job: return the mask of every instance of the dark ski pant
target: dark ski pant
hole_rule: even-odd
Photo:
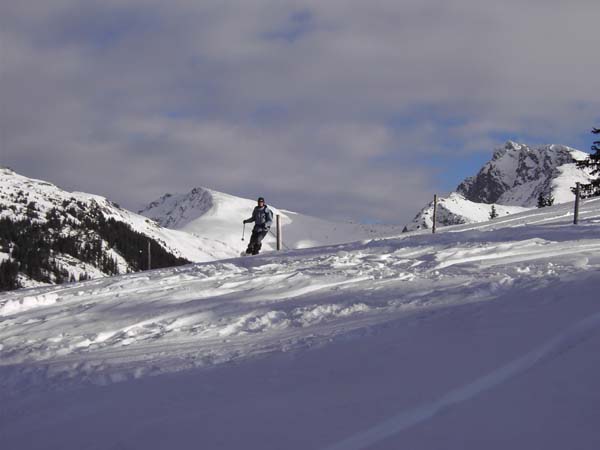
[[[251,237],[250,242],[245,253],[254,255],[258,254],[260,250],[262,245],[261,243],[264,238],[267,234],[269,230],[253,230]]]

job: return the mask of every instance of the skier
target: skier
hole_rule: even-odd
[[[262,241],[269,231],[273,220],[273,213],[267,206],[263,197],[259,197],[257,201],[258,205],[253,209],[252,217],[243,221],[244,224],[253,222],[255,223],[248,248],[246,250],[246,254],[250,254],[254,255],[258,254],[261,248],[261,243]]]

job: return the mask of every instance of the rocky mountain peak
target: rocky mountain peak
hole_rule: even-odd
[[[492,205],[502,215],[515,213],[527,208],[535,207],[540,193],[545,197],[553,196],[556,204],[571,201],[573,197],[571,188],[577,182],[589,182],[590,174],[584,170],[576,167],[575,161],[586,158],[588,154],[563,145],[553,145],[531,146],[508,140],[503,146],[495,148],[491,159],[480,170],[476,175],[467,178],[459,184],[455,192],[444,198],[440,198],[438,206],[438,225],[448,225],[478,222],[489,219],[489,211]],[[432,205],[428,205],[420,211],[412,222],[406,226],[406,230],[412,230],[431,227]]]
[[[212,192],[208,189],[203,187],[196,187],[186,194],[165,194],[159,199],[150,203],[146,207],[139,211],[139,214],[146,216],[157,222],[161,226],[169,228],[179,228],[203,215],[209,211],[214,205],[214,200]]]
[[[524,148],[528,150],[529,148],[524,145],[511,140],[509,140],[502,146],[496,147],[493,152],[492,161],[498,160],[503,158],[507,153],[520,151]]]
[[[549,194],[551,189],[551,182],[559,173],[558,168],[566,164],[574,163],[580,152],[571,148],[560,145],[548,145],[533,147],[511,141],[507,141],[504,146],[495,149],[491,160],[483,166],[477,175],[467,178],[455,190],[471,201],[481,203],[497,203],[522,206],[534,206],[539,193]]]

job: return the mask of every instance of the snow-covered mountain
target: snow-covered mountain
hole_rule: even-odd
[[[99,277],[147,268],[147,244],[151,241],[152,267],[156,268],[185,263],[207,261],[230,255],[229,249],[222,244],[183,232],[164,228],[144,217],[126,210],[103,197],[79,192],[67,192],[50,183],[22,176],[7,168],[0,168],[0,262],[2,266],[0,273],[3,285],[8,279],[12,281],[5,288],[34,286],[40,283],[58,283],[65,281]]]
[[[184,195],[166,195],[149,205],[139,214],[129,211],[101,196],[78,192],[68,192],[48,182],[22,176],[7,168],[0,168],[0,280],[3,290],[101,277],[148,268],[147,245],[151,240],[152,269],[191,262],[202,262],[238,256],[244,249],[250,237],[251,225],[245,228],[245,242],[241,240],[243,229],[242,220],[250,216],[256,202],[204,188],[197,188]],[[301,248],[373,238],[401,232],[399,226],[368,225],[345,223],[339,224],[271,207],[275,213],[281,215],[284,249]],[[273,232],[264,242],[263,251],[275,250],[275,236]]]
[[[485,223],[444,227],[435,235],[422,231],[389,238],[183,266],[59,286],[0,293],[0,448],[38,450],[207,448],[279,450],[438,449],[600,449],[598,421],[600,362],[598,351],[600,344],[600,199],[583,200],[579,225],[573,225],[572,204],[561,204],[516,214]]]
[[[244,230],[242,221],[250,217],[257,201],[234,196],[203,187],[196,187],[186,194],[167,194],[142,209],[139,213],[155,221],[163,226],[187,232],[223,244],[231,249],[231,257],[238,256],[243,247],[241,240]],[[349,242],[400,233],[403,227],[395,225],[370,225],[351,223],[336,223],[278,208],[268,204],[275,214],[281,216],[284,249],[295,249]],[[269,251],[275,248],[276,242],[274,228],[263,243],[263,249]],[[248,224],[245,229],[246,243],[250,236],[252,224]]]
[[[576,168],[575,161],[584,159],[588,157],[587,153],[562,145],[548,145],[533,147],[508,141],[504,146],[495,150],[491,161],[485,164],[478,174],[465,180],[457,187],[457,191],[470,201],[479,203],[513,205],[535,208],[539,194],[546,196],[550,194],[555,198],[555,203],[565,203],[573,200],[573,195],[570,189],[576,182],[589,183],[589,176],[584,170]]]
[[[588,170],[576,168],[575,161],[585,159],[589,154],[563,145],[546,145],[534,147],[509,141],[502,147],[495,149],[491,160],[484,165],[477,175],[468,178],[459,184],[456,191],[439,199],[437,216],[438,224],[444,226],[465,223],[475,223],[489,220],[492,205],[500,216],[521,211],[525,208],[535,208],[540,194],[544,197],[553,197],[555,204],[570,202],[574,199],[571,189],[577,182],[589,183],[590,178]],[[432,228],[433,201],[419,212],[406,229],[410,231],[423,228]]]
[[[445,197],[439,197],[438,202],[436,216],[436,224],[445,226],[489,221],[492,210],[492,206],[494,208],[498,217],[509,215],[528,210],[529,208],[517,206],[509,206],[498,204],[489,204],[473,202],[468,200],[458,193],[454,192]],[[433,200],[423,209],[416,216],[412,223],[412,227],[407,226],[407,230],[411,231],[420,228],[427,229],[431,229],[433,224]]]

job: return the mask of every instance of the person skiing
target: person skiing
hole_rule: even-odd
[[[255,223],[249,244],[246,250],[246,254],[250,254],[255,255],[259,253],[262,245],[262,241],[269,231],[273,221],[273,212],[267,206],[263,197],[259,197],[257,201],[258,205],[253,209],[252,217],[243,221],[244,224],[253,222]]]

